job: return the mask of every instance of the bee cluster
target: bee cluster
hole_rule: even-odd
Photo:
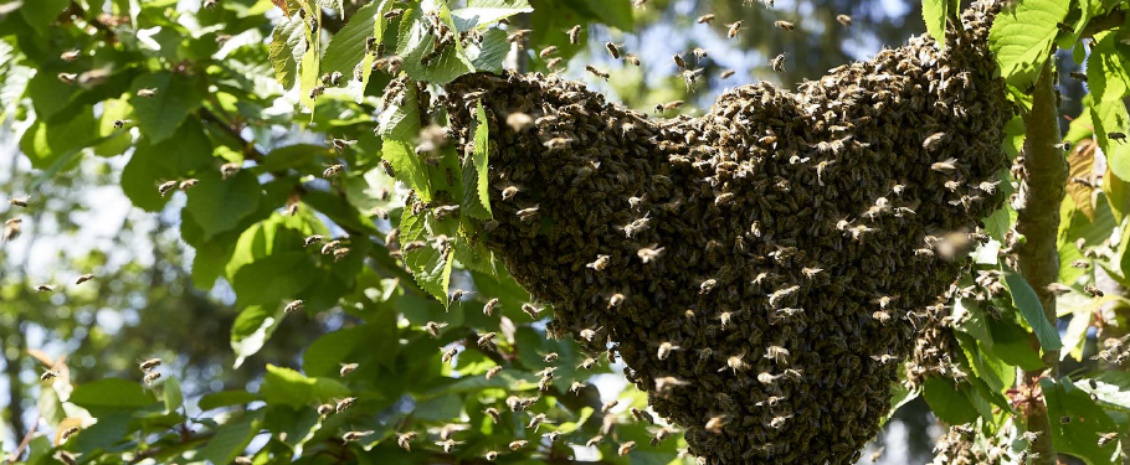
[[[981,4],[964,13],[961,30],[949,30],[945,52],[928,37],[916,37],[905,47],[880,52],[873,60],[843,66],[792,94],[761,83],[725,92],[704,117],[659,120],[607,103],[603,96],[554,75],[468,75],[448,86],[451,120],[465,147],[472,136],[474,99],[482,102],[490,120],[492,221],[485,222],[485,244],[497,253],[520,284],[556,311],[549,332],[574,334],[585,349],[595,353],[613,347],[628,364],[628,378],[646,392],[655,411],[685,428],[690,451],[710,464],[757,463],[850,463],[877,431],[903,360],[915,358],[918,332],[941,324],[937,302],[962,272],[964,251],[980,238],[979,221],[1000,206],[1004,195],[990,187],[1007,162],[999,146],[1012,111],[986,43],[994,7]]]

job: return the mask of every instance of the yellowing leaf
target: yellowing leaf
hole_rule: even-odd
[[[1094,183],[1095,177],[1093,173],[1095,158],[1095,151],[1096,145],[1090,138],[1081,141],[1072,148],[1067,160],[1070,166],[1069,181],[1067,185],[1067,191],[1074,201],[1077,207],[1089,220],[1093,221],[1095,217],[1095,206],[1093,202]]]

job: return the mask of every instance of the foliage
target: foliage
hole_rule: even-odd
[[[441,85],[471,71],[497,72],[520,61],[544,71],[536,52],[553,45],[566,61],[582,51],[563,32],[574,24],[627,31],[654,10],[634,10],[628,0],[540,1],[511,0],[423,1],[204,0],[199,7],[170,0],[0,0],[0,118],[12,127],[33,173],[29,182],[5,186],[33,195],[26,212],[14,206],[4,218],[54,212],[60,228],[78,227],[72,214],[98,206],[52,193],[83,183],[116,183],[135,208],[163,215],[157,231],[178,237],[194,251],[183,272],[180,247],[153,247],[158,269],[115,265],[104,250],[67,258],[59,269],[98,271],[96,281],[43,295],[21,281],[0,286],[5,326],[17,328],[7,343],[31,347],[19,334],[32,318],[64,339],[82,333],[89,358],[116,351],[121,358],[98,379],[73,378],[65,360],[35,351],[10,374],[35,363],[58,376],[28,388],[49,433],[32,438],[23,458],[27,463],[51,463],[56,452],[76,454],[85,463],[228,463],[244,455],[254,463],[455,463],[496,450],[521,460],[563,462],[603,428],[600,396],[592,386],[570,395],[569,386],[613,367],[576,368],[587,358],[572,341],[546,340],[546,312],[533,319],[520,308],[530,297],[475,239],[483,233],[473,220],[492,215],[485,182],[491,151],[480,106],[472,157],[461,161],[451,147],[420,149],[430,124],[445,124],[431,102]],[[1062,282],[1069,290],[1058,298],[1063,331],[1045,319],[1032,286],[997,257],[1017,213],[1007,206],[985,222],[993,241],[974,252],[975,264],[952,303],[963,383],[933,378],[921,393],[939,418],[950,423],[976,422],[982,436],[1016,438],[1024,426],[1017,406],[1016,371],[1043,368],[1041,353],[1063,349],[1063,356],[1089,363],[1088,331],[1125,336],[1127,299],[1116,294],[1096,299],[1086,291],[1102,276],[1130,283],[1127,112],[1123,102],[1130,92],[1129,50],[1121,27],[1127,2],[1027,0],[1000,13],[992,45],[1017,105],[1030,105],[1029,90],[1042,66],[1063,49],[1085,64],[1090,93],[1068,132],[1073,173],[1059,234]],[[1130,384],[1120,372],[1089,371],[1041,380],[1056,449],[1094,464],[1113,463],[1118,443],[1098,444],[1101,434],[1125,434]],[[642,394],[628,389],[609,416],[617,431],[597,446],[602,463],[668,463],[676,460],[681,438],[646,447],[658,427],[630,420],[625,409],[647,407]],[[100,306],[136,306],[128,300],[99,302],[90,287],[123,287],[122,296],[147,291],[142,318],[158,320],[168,332],[134,334],[136,346],[121,345],[95,322]],[[131,359],[152,355],[150,345],[165,338],[183,357],[167,357],[158,381],[148,386]],[[925,25],[935,37],[959,12],[954,1],[924,0]],[[217,386],[180,369],[218,363],[231,366]],[[191,347],[230,327],[230,353]],[[201,293],[229,288],[238,314],[228,314]],[[545,393],[537,390],[548,353],[557,353],[559,369]],[[506,404],[510,396],[542,398],[526,412],[513,412]],[[534,30],[522,48],[513,46],[507,36],[527,26]],[[1003,149],[1014,155],[1025,135],[1020,122]],[[1005,289],[989,291],[985,274],[1004,276]],[[167,182],[190,181],[182,193],[161,194]],[[481,349],[476,339],[489,332],[498,351]],[[418,432],[408,448],[398,446],[398,433]],[[616,446],[629,440],[642,445],[621,457]],[[126,248],[135,237],[127,234],[104,249]],[[101,165],[120,166],[120,178],[110,179]],[[540,413],[549,420],[538,429],[525,426]],[[350,431],[369,433],[354,442],[342,439]],[[489,407],[502,412],[496,424],[483,411]],[[900,388],[899,406],[917,394]],[[499,302],[492,315],[483,311],[492,298]],[[322,404],[331,404],[335,414],[319,415]],[[300,312],[285,311],[297,299],[303,302]],[[685,97],[679,79],[669,92]],[[436,206],[459,205],[454,216]],[[1107,349],[1103,360],[1125,356]],[[513,440],[530,441],[511,453]],[[323,243],[303,245],[317,234]],[[190,279],[196,291],[178,287]]]

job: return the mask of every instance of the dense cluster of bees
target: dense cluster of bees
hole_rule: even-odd
[[[944,344],[939,302],[963,269],[965,251],[984,236],[978,223],[1004,200],[994,181],[1007,162],[999,146],[1012,110],[986,45],[993,7],[979,5],[964,14],[960,30],[950,29],[944,53],[929,37],[913,38],[906,47],[883,51],[870,61],[843,66],[791,93],[760,83],[725,92],[704,117],[659,120],[607,103],[603,96],[554,75],[468,75],[448,86],[447,102],[457,138],[470,145],[476,101],[482,101],[490,120],[491,199],[495,218],[485,223],[487,245],[500,255],[515,278],[539,300],[555,307],[552,335],[573,334],[587,351],[617,353],[627,362],[629,379],[648,393],[652,408],[685,429],[690,451],[711,464],[760,463],[850,463],[875,433],[889,406],[890,388],[903,364],[941,364],[945,355],[914,344],[920,332],[932,336],[925,344]],[[918,367],[923,376],[939,367]]]

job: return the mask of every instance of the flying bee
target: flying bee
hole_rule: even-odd
[[[401,8],[396,8],[398,9],[393,9],[387,12],[382,17],[387,20],[391,20],[396,18],[402,16],[405,10]]]
[[[739,20],[727,26],[728,27],[727,38],[732,39],[738,35],[741,29],[743,21]]]
[[[59,376],[59,372],[54,370],[45,370],[40,377],[40,381],[44,381],[42,382],[53,380]]]
[[[441,447],[444,451],[446,453],[450,454],[456,445],[462,444],[464,441],[457,441],[453,439],[448,439],[439,441],[435,442],[435,444]]]
[[[483,307],[483,312],[487,317],[493,316],[493,313],[499,303],[499,298],[491,298]]]
[[[766,353],[763,357],[772,360],[779,365],[787,365],[787,359],[790,355],[790,353],[786,348],[778,346],[768,346]]]
[[[610,262],[610,256],[608,255],[598,254],[596,260],[590,263],[586,264],[586,267],[593,269],[596,271],[601,271],[605,270],[608,266]]]
[[[497,334],[493,332],[488,332],[478,338],[477,343],[480,347],[487,348],[491,345]]]
[[[526,427],[528,429],[532,429],[536,432],[540,426],[544,423],[548,423],[546,415],[543,413],[532,416],[530,421]]]
[[[896,361],[900,358],[895,355],[885,354],[879,355],[872,355],[871,358],[877,362],[882,365],[895,361]]]
[[[702,68],[698,68],[693,70],[689,69],[685,70],[681,73],[685,83],[686,88],[689,92],[693,92],[698,78],[701,74],[703,70]]]
[[[725,421],[723,417],[718,416],[709,418],[704,427],[705,430],[715,434],[721,434]]]
[[[41,284],[36,287],[37,292],[51,292],[55,289],[56,285],[46,284]]]
[[[335,406],[335,412],[340,413],[353,406],[358,398],[354,397],[347,397],[337,402]]]
[[[795,28],[795,24],[791,22],[782,20],[777,20],[774,24],[776,27],[786,31],[793,31]]]
[[[406,433],[396,433],[397,437],[397,445],[406,451],[411,451],[411,441],[415,439],[418,433],[412,432],[408,432]]]
[[[715,18],[715,14],[707,14],[705,15],[700,16],[696,19],[696,23],[701,24],[708,24],[712,22]]]
[[[286,305],[284,308],[284,313],[292,313],[300,311],[304,308],[304,300],[294,300]]]
[[[339,370],[339,374],[341,377],[345,377],[353,372],[359,367],[359,363],[341,363],[341,366]]]
[[[498,451],[496,451],[492,450],[488,451],[484,454],[484,458],[488,461],[492,461],[496,460],[499,455]]]
[[[536,206],[528,208],[522,209],[517,211],[516,214],[519,219],[524,222],[528,222],[531,221],[537,217],[540,206]]]
[[[510,442],[508,446],[512,451],[516,451],[524,447],[529,443],[525,440],[516,440],[511,442]]]
[[[658,104],[656,107],[656,113],[663,114],[674,110],[680,107],[685,103],[681,100],[677,100],[662,104]]]
[[[77,59],[81,55],[81,50],[77,49],[73,49],[62,53],[60,56],[61,59],[68,62],[71,62]]]
[[[1082,269],[1088,269],[1091,267],[1091,263],[1089,260],[1081,259],[1076,259],[1071,262],[1070,265],[1075,268]]]
[[[521,306],[521,310],[535,320],[540,317],[540,313],[544,311],[544,308],[535,306],[529,303],[525,303]]]
[[[424,325],[425,331],[429,334],[434,338],[439,338],[440,330],[449,325],[446,323],[438,323],[433,321],[429,321]]]
[[[624,443],[619,446],[618,451],[619,456],[626,456],[630,451],[636,447],[636,441],[629,441]]]
[[[630,407],[629,411],[635,420],[640,423],[655,424],[655,419],[651,414],[645,410],[640,409],[635,407]]]
[[[1118,438],[1118,432],[1112,432],[1105,434],[1101,435],[1097,443],[1099,447],[1104,447],[1111,442]]]
[[[680,54],[675,54],[677,55],[673,55],[673,60],[679,69],[686,69],[687,65],[685,61]]]
[[[550,70],[554,70],[559,67],[563,60],[564,59],[560,57],[556,57],[550,59],[546,61],[546,68]]]
[[[155,96],[158,90],[157,88],[141,88],[136,91],[136,96],[144,98],[151,98]]]
[[[599,434],[591,438],[585,443],[586,447],[592,447],[598,444],[603,440],[604,436]]]
[[[852,17],[848,15],[844,14],[836,15],[836,20],[842,25],[846,27],[851,26],[853,21]]]
[[[559,356],[556,352],[552,352],[547,354],[543,357],[543,361],[547,363],[552,363],[556,362],[559,357]]]
[[[635,66],[640,66],[641,61],[637,55],[633,54],[624,54],[624,61]]]
[[[59,450],[54,454],[54,458],[55,458],[66,465],[77,465],[78,461],[73,454],[67,451],[63,450]]]
[[[60,435],[61,440],[65,442],[65,441],[76,434],[80,431],[80,427],[69,427],[63,431]]]
[[[139,362],[139,369],[144,372],[149,372],[158,367],[162,364],[162,360],[159,358],[152,358]]]
[[[133,121],[131,120],[122,120],[121,119],[113,121],[113,127],[116,129],[120,129],[124,128],[127,123],[131,123]]]
[[[326,417],[334,412],[334,404],[322,404],[317,407],[317,412],[320,417]]]
[[[382,159],[379,164],[383,171],[390,177],[395,177],[395,171],[391,163],[387,160]]]
[[[727,79],[734,75],[735,71],[731,69],[729,69],[724,71],[720,74],[721,79]]]
[[[546,59],[557,52],[558,48],[555,46],[549,46],[539,51],[539,57],[542,59]]]
[[[941,146],[942,142],[946,139],[947,135],[945,132],[936,132],[926,138],[923,142],[922,147],[926,150],[932,152]]]
[[[502,370],[502,366],[496,366],[491,368],[486,372],[485,377],[488,381],[489,380],[496,376]]]
[[[501,420],[501,414],[496,408],[492,407],[487,407],[489,408],[484,409],[483,413],[490,417],[493,423],[498,424]]]
[[[567,33],[570,43],[575,45],[579,43],[580,35],[582,31],[582,26],[578,24],[568,30]]]
[[[237,162],[230,163],[226,163],[220,167],[220,171],[223,179],[227,179],[239,172],[241,168],[241,164]]]
[[[771,69],[775,72],[785,72],[784,65],[787,53],[781,53],[774,58],[771,62]]]
[[[150,372],[144,375],[143,381],[146,385],[151,386],[161,377],[161,373],[154,371],[155,372]]]
[[[158,186],[158,190],[159,194],[163,197],[167,195],[170,192],[177,187],[178,181],[172,180],[174,181],[169,181],[162,183]]]
[[[601,408],[602,414],[606,414],[618,405],[619,401],[615,399],[603,404]]]
[[[612,42],[606,42],[605,47],[608,52],[612,57],[612,58],[617,60],[621,58],[622,54],[620,49],[617,45]]]
[[[26,196],[20,197],[14,197],[9,200],[10,205],[14,206],[23,207],[27,207],[30,200],[30,196]]]
[[[586,65],[586,70],[596,76],[607,81],[609,80],[610,74],[595,67],[591,65]]]
[[[657,358],[662,361],[668,360],[671,352],[677,350],[681,350],[682,347],[676,346],[669,342],[664,342],[659,345],[657,353]]]
[[[1093,297],[1104,297],[1105,293],[1098,288],[1092,285],[1084,285],[1084,291]]]
[[[374,433],[374,431],[370,430],[364,431],[350,431],[345,433],[342,438],[344,442],[354,442],[364,438]]]
[[[718,372],[724,371],[727,369],[731,369],[734,375],[739,371],[744,371],[750,367],[743,360],[745,354],[738,354],[740,355],[731,356],[727,358],[726,366],[719,369]]]
[[[86,282],[94,279],[95,275],[91,273],[87,273],[87,274],[80,275],[76,280],[75,284],[78,285],[82,284]]]
[[[1109,132],[1107,137],[1111,140],[1116,141],[1123,143],[1125,143],[1126,139],[1125,133],[1119,132]]]
[[[957,170],[956,162],[957,163],[956,158],[950,158],[940,162],[933,163],[931,166],[931,170],[940,172],[945,173],[949,173]]]
[[[68,84],[73,84],[79,76],[74,73],[57,73],[57,79],[62,82]]]
[[[642,263],[647,264],[659,258],[663,253],[666,247],[657,247],[659,244],[652,244],[649,246],[640,248],[637,252],[637,255],[640,259]]]
[[[888,312],[881,310],[873,312],[872,318],[879,322],[880,324],[884,325],[888,324],[891,320],[891,316]]]
[[[442,363],[446,364],[452,362],[455,357],[459,351],[459,347],[455,346],[443,352],[441,359],[442,359]]]
[[[529,114],[518,112],[512,112],[507,117],[506,123],[514,132],[523,132],[533,127],[534,125],[535,121]],[[505,188],[503,198],[507,201],[505,194]],[[509,186],[514,188],[516,193],[517,189],[515,186]]]
[[[793,416],[789,415],[787,416],[778,416],[771,419],[768,425],[770,427],[778,430],[785,426],[786,420]]]

